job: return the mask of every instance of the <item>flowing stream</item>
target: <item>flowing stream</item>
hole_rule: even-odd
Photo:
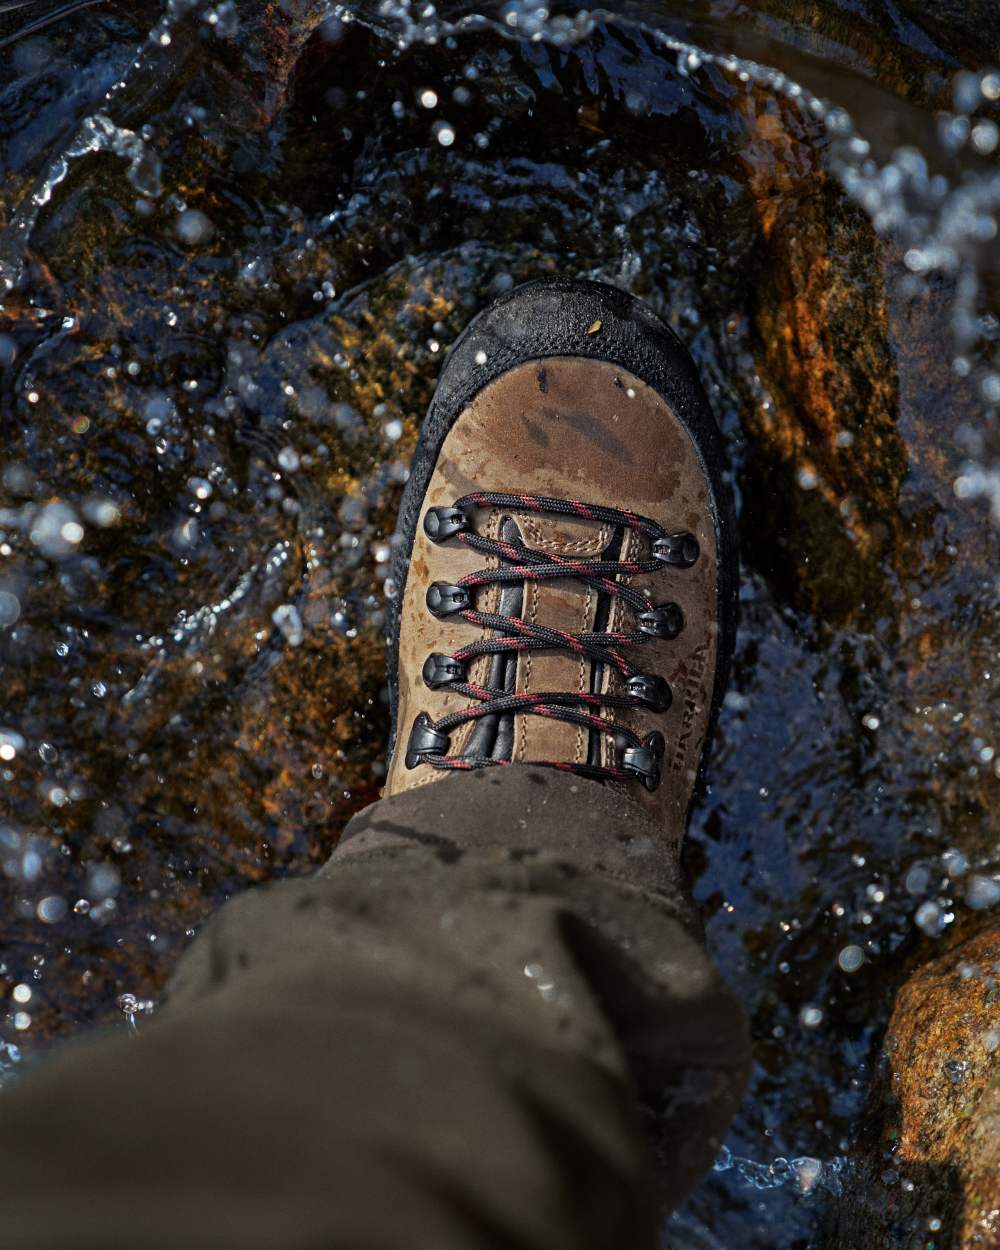
[[[552,14],[527,4],[488,8],[150,0],[134,5],[99,3],[59,17],[55,5],[0,6],[0,515],[0,1082],[78,1028],[104,1020],[141,1031],[175,960],[208,911],[242,888],[322,863],[346,817],[378,795],[386,740],[382,639],[395,509],[441,358],[470,315],[499,292],[538,273],[564,272],[616,282],[652,302],[690,345],[729,445],[742,531],[742,616],[736,662],[708,782],[684,855],[715,956],[752,1011],[756,1062],[752,1089],[714,1171],[663,1233],[668,1250],[789,1250],[822,1245],[832,1204],[849,1200],[852,1154],[893,995],[911,969],[979,925],[1000,900],[997,585],[1000,484],[997,214],[1000,209],[1000,50],[984,6],[711,1]],[[887,1165],[886,1185],[916,1184]]]

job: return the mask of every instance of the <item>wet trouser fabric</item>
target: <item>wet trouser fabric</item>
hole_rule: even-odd
[[[710,1161],[745,1085],[747,1054],[745,1019],[705,955],[672,851],[638,806],[593,782],[551,771],[517,767],[456,775],[377,803],[353,819],[330,863],[316,877],[285,881],[232,900],[206,925],[178,965],[165,1007],[134,1036],[95,1037],[68,1045],[0,1097],[0,1225],[4,1250],[557,1250],[653,1250],[664,1211],[679,1201]]]

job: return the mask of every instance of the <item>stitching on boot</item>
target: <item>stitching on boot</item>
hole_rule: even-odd
[[[539,527],[536,519],[530,514],[519,513],[514,516],[531,546],[546,550],[584,554],[598,554],[604,550],[610,540],[610,531],[603,526],[589,537],[575,541],[567,542],[545,536]]]
[[[535,624],[537,620],[538,593],[539,587],[537,583],[528,583],[526,587],[530,610],[526,618],[531,624]],[[518,734],[519,744],[517,758],[524,760],[526,753],[528,717],[522,716],[516,719],[520,721]],[[524,669],[525,693],[531,690],[532,652],[526,653]]]
[[[586,631],[591,620],[591,608],[595,601],[593,587],[588,587],[585,601],[583,607],[582,620],[580,624],[580,632]],[[580,763],[584,762],[584,749],[585,741],[589,748],[589,736],[581,726],[577,728],[577,744],[575,758],[575,762]],[[578,692],[584,692],[587,684],[588,664],[582,657],[579,663]]]

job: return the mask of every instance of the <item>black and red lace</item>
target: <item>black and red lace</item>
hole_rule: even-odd
[[[626,510],[573,500],[483,491],[462,496],[451,508],[430,508],[424,518],[424,531],[436,543],[453,539],[499,564],[472,572],[453,584],[436,582],[427,589],[427,607],[438,618],[459,613],[468,623],[493,634],[447,655],[431,654],[424,665],[423,678],[431,689],[446,687],[472,700],[471,705],[434,721],[423,712],[415,719],[407,750],[406,765],[428,764],[439,769],[470,770],[511,763],[506,759],[483,755],[450,753],[450,733],[483,717],[516,714],[550,717],[613,738],[621,748],[620,765],[611,767],[557,760],[525,761],[601,780],[639,780],[651,790],[658,784],[664,749],[663,735],[654,732],[641,739],[632,729],[600,714],[602,709],[646,709],[664,713],[670,705],[671,690],[663,678],[642,672],[627,659],[625,651],[655,638],[675,638],[683,626],[683,617],[676,603],[657,606],[623,579],[692,565],[698,557],[698,541],[687,532],[669,533],[655,521]],[[612,600],[619,599],[635,614],[635,629],[572,633],[529,622],[519,616],[477,610],[473,593],[485,586],[573,578]],[[649,552],[643,559],[573,558],[531,548],[523,542],[486,537],[472,529],[472,514],[479,507],[574,517],[640,533],[647,540]],[[556,690],[517,694],[468,681],[467,666],[479,657],[536,651],[566,651],[617,671],[625,688],[622,694]]]

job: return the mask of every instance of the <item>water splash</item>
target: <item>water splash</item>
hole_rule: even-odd
[[[104,96],[104,108],[84,119],[73,139],[46,167],[28,197],[12,215],[2,234],[3,251],[0,255],[0,298],[17,288],[24,276],[24,252],[42,208],[50,202],[55,191],[65,180],[74,164],[88,155],[101,151],[111,152],[130,161],[128,175],[141,196],[155,198],[161,194],[161,169],[158,156],[135,132],[117,124],[111,117],[111,104],[130,82],[131,74],[125,73],[110,85]],[[173,27],[197,4],[198,0],[166,0],[162,16],[146,36],[131,58],[132,72],[147,71],[153,57],[171,47]]]
[[[959,499],[987,497],[1000,524],[1000,463],[990,458],[986,441],[1000,410],[1000,358],[993,346],[997,319],[980,308],[983,293],[979,273],[983,245],[995,239],[1000,208],[1000,170],[964,168],[953,180],[940,173],[931,175],[925,155],[913,147],[901,147],[881,166],[871,156],[872,147],[843,106],[823,99],[778,69],[734,54],[712,51],[643,22],[601,8],[552,17],[547,7],[513,0],[500,9],[498,18],[472,12],[452,21],[441,17],[433,4],[421,3],[416,13],[410,0],[383,0],[375,10],[341,3],[319,3],[314,16],[322,27],[338,30],[358,21],[402,50],[490,30],[507,38],[564,47],[582,44],[601,23],[641,33],[675,56],[680,75],[697,75],[712,67],[741,83],[754,84],[793,103],[805,119],[823,126],[829,140],[826,163],[849,197],[867,214],[877,233],[900,247],[909,274],[904,293],[914,297],[927,290],[930,278],[946,278],[952,287],[951,323],[955,374],[974,379],[981,399],[981,426],[965,431],[969,458],[954,483]],[[129,159],[129,176],[142,196],[157,197],[162,189],[158,156],[133,131],[117,126],[105,110],[85,119],[76,138],[47,169],[24,209],[13,218],[6,239],[15,245],[0,261],[0,287],[10,291],[21,278],[20,257],[40,208],[48,202],[76,159],[101,150]],[[964,150],[981,160],[992,156],[1000,139],[1000,126],[979,110],[996,110],[1000,95],[1000,72],[991,68],[974,75],[966,70],[955,76],[955,113],[942,115],[938,131],[941,150],[951,157]],[[162,17],[136,52],[133,67],[142,71],[171,44],[175,25],[197,7],[198,0],[168,0]],[[438,122],[438,142],[454,143],[454,127]],[[124,77],[107,91],[106,106],[128,84]]]
[[[0,1040],[0,1090],[7,1088],[20,1076],[20,1069],[22,1061],[22,1055],[19,1047],[14,1043]]]
[[[912,146],[900,147],[882,166],[872,157],[872,146],[843,106],[822,98],[776,68],[731,54],[712,51],[643,22],[604,9],[582,10],[572,16],[550,16],[548,7],[513,0],[501,9],[499,20],[474,12],[452,22],[439,17],[433,4],[421,3],[416,17],[410,0],[383,0],[374,17],[351,5],[331,4],[328,19],[344,25],[356,20],[391,39],[401,51],[417,43],[430,45],[486,29],[512,39],[568,46],[584,43],[600,23],[640,32],[675,55],[680,75],[702,74],[710,65],[743,84],[754,84],[793,103],[805,119],[822,124],[828,137],[827,165],[850,199],[867,214],[877,234],[900,248],[909,274],[901,293],[913,299],[929,291],[931,279],[945,279],[951,290],[952,367],[958,378],[972,378],[980,397],[980,425],[963,431],[969,456],[953,486],[958,499],[987,498],[995,522],[1000,526],[1000,461],[988,447],[1000,410],[1000,354],[995,347],[998,324],[994,315],[982,306],[984,293],[980,273],[983,246],[997,238],[1000,203],[1000,169],[963,168],[952,180],[942,173],[931,174],[926,156]],[[996,112],[1000,94],[1000,71],[990,68],[975,74],[963,70],[954,79],[955,113],[941,116],[938,134],[942,152],[951,157],[966,149],[979,159],[992,157],[1000,141],[1000,128],[991,116],[976,116],[979,109]]]
[[[804,1197],[823,1190],[838,1196],[842,1193],[842,1177],[849,1161],[844,1157],[837,1157],[825,1162],[815,1157],[805,1156],[789,1159],[780,1156],[767,1164],[733,1154],[729,1147],[723,1146],[713,1166],[715,1172],[734,1171],[744,1184],[755,1190],[769,1190],[788,1186]]]
[[[9,292],[18,284],[22,270],[22,254],[41,210],[50,202],[56,189],[67,177],[74,163],[85,156],[102,151],[121,157],[129,162],[127,176],[140,195],[152,199],[162,194],[160,157],[135,132],[117,125],[102,111],[84,119],[75,138],[48,168],[33,192],[16,212],[4,233],[7,256],[0,256],[0,288]]]

